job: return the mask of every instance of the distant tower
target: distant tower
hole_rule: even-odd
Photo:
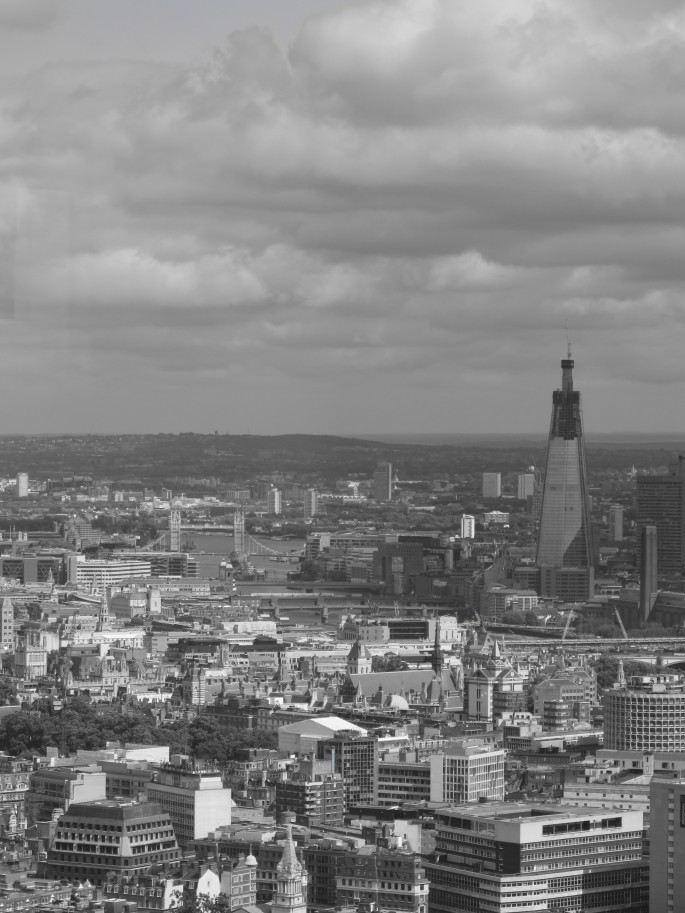
[[[623,531],[624,511],[622,506],[618,505],[612,505],[609,509],[609,540],[613,542],[621,542],[623,539]]]
[[[282,496],[281,491],[275,488],[270,488],[267,494],[267,513],[273,515],[280,515],[282,511]]]
[[[485,498],[500,498],[502,492],[501,473],[497,472],[486,472],[482,474],[482,496]]]
[[[393,477],[392,470],[392,464],[389,462],[384,462],[379,464],[374,473],[374,479],[373,484],[374,492],[374,496],[377,501],[388,501],[392,500],[392,481]]]
[[[640,560],[639,564],[640,578],[640,617],[643,624],[648,622],[658,589],[657,567],[658,541],[657,527],[652,525],[646,525],[641,528],[640,543]]]
[[[535,482],[535,477],[534,472],[527,472],[518,474],[517,479],[517,498],[524,501],[534,496]]]
[[[16,491],[17,497],[28,497],[29,491],[29,482],[28,473],[17,473],[16,482]]]
[[[245,513],[244,508],[240,507],[235,509],[234,518],[234,551],[239,555],[243,555],[247,554],[246,546],[245,525]]]
[[[12,602],[8,597],[4,597],[0,606],[0,643],[4,651],[14,651],[14,610]]]
[[[315,517],[317,513],[318,503],[318,497],[315,489],[311,488],[304,491],[304,519],[310,519]]]
[[[431,659],[431,663],[435,676],[439,678],[441,677],[443,670],[443,659],[441,643],[441,629],[440,620],[438,617],[436,620],[433,654]]]
[[[181,552],[181,510],[173,508],[170,512],[169,527],[170,532],[169,539],[169,552]]]
[[[288,826],[286,839],[282,857],[277,867],[277,882],[271,905],[271,913],[307,913],[307,893],[308,875],[302,863],[298,860],[290,826]]]
[[[569,345],[568,357],[562,360],[562,388],[553,392],[553,404],[549,435],[537,551],[536,565],[540,568],[541,595],[561,598],[566,601],[581,601],[594,596],[594,577],[585,453],[580,393],[574,390],[572,373],[574,365]]]

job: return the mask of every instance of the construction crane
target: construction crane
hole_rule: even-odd
[[[617,607],[615,605],[614,612],[623,637],[625,640],[629,640],[629,638],[623,622],[620,614]]]

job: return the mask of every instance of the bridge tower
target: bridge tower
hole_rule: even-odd
[[[243,507],[237,507],[234,514],[234,551],[241,556],[247,554],[245,530],[245,512]]]
[[[173,507],[170,512],[169,527],[169,551],[173,553],[181,551],[181,510]]]

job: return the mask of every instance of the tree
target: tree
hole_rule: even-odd
[[[300,563],[300,575],[304,580],[315,581],[319,576],[318,565],[313,559],[306,559]]]
[[[595,662],[595,669],[597,676],[597,683],[599,691],[612,687],[618,681],[618,665],[620,657],[615,655],[608,655],[604,654]],[[651,664],[637,661],[627,660],[623,664],[625,677],[627,679],[635,675],[653,675],[655,672],[655,667]]]
[[[390,653],[380,656],[377,655],[372,658],[372,672],[386,672],[399,671],[408,669],[407,663],[401,660],[400,656]]]

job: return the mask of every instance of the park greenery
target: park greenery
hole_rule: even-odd
[[[255,747],[268,748],[276,747],[276,738],[271,734],[218,727],[215,721],[201,715],[191,721],[179,720],[159,725],[151,709],[125,704],[97,705],[89,702],[87,698],[79,697],[71,700],[60,709],[55,709],[51,700],[37,700],[28,710],[21,710],[4,717],[0,722],[0,743],[8,754],[24,757],[44,754],[49,746],[56,746],[69,756],[79,750],[93,750],[104,748],[108,742],[169,745],[170,753],[185,753],[201,760],[225,766],[233,760],[240,749]]]

